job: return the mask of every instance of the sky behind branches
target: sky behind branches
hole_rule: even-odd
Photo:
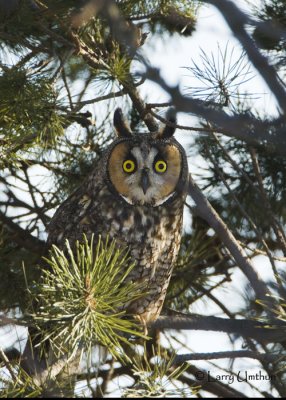
[[[210,56],[212,52],[216,57],[218,46],[223,50],[228,46],[229,50],[234,50],[233,60],[240,57],[242,49],[239,43],[230,30],[223,17],[215,7],[208,5],[204,5],[199,9],[196,28],[191,37],[180,37],[177,35],[162,39],[159,35],[156,41],[153,40],[151,44],[146,43],[143,49],[144,55],[146,54],[152,66],[159,68],[164,79],[170,84],[175,85],[180,84],[181,90],[192,85],[196,86],[198,83],[185,68],[190,66],[193,60],[200,65],[200,55],[202,50]],[[255,105],[261,113],[266,112],[270,115],[277,115],[275,101],[268,88],[261,77],[257,75],[256,70],[251,66],[253,73],[253,79],[238,88],[242,93],[245,91],[255,95]],[[247,1],[240,0],[235,4],[246,12],[254,7]],[[162,90],[157,89],[158,95],[158,100],[162,101],[162,97],[165,95]],[[152,89],[152,102],[156,101],[154,94],[154,88],[153,83],[150,83]],[[144,94],[148,95],[149,87],[144,84]],[[259,3],[259,0],[253,0],[251,4]]]

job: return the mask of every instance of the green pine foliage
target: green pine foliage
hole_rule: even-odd
[[[35,383],[31,377],[22,369],[17,365],[11,366],[12,381],[9,375],[8,371],[0,376],[0,385],[1,387],[0,398],[40,398],[43,391],[41,387]],[[5,364],[2,365],[0,364],[1,369],[5,368]]]
[[[156,349],[152,348],[151,357],[148,353],[146,347],[145,347],[142,355],[138,350],[138,354],[132,359],[133,363],[132,367],[136,380],[135,384],[124,392],[124,397],[145,398],[169,397],[176,396],[177,392],[176,387],[176,380],[187,370],[187,365],[175,366],[174,364],[175,354],[169,355],[167,351],[160,348]],[[183,397],[187,397],[197,392],[197,387],[193,387],[186,390],[185,388],[180,392]]]
[[[31,306],[36,311],[31,310],[30,316],[38,329],[43,343],[48,340],[53,350],[58,357],[69,354],[72,359],[79,349],[90,355],[93,347],[98,344],[105,346],[116,358],[123,360],[126,356],[122,347],[122,343],[128,345],[130,336],[144,337],[137,323],[128,317],[124,309],[127,304],[143,296],[142,287],[137,283],[128,281],[128,276],[134,267],[134,263],[129,258],[126,250],[120,250],[114,241],[105,241],[99,240],[95,247],[92,237],[89,242],[85,236],[82,243],[77,242],[73,252],[68,241],[66,243],[66,251],[59,250],[56,246],[52,247],[49,258],[44,259],[50,267],[42,271],[42,279],[33,285],[35,289],[31,291]]]
[[[16,154],[18,149],[24,150],[34,145],[44,146],[51,145],[64,131],[64,120],[57,111],[57,94],[52,83],[50,78],[44,75],[34,74],[29,74],[29,71],[21,68],[13,67],[10,68],[2,66],[2,72],[0,76],[0,90],[1,94],[0,111],[0,136],[2,152],[2,166],[12,156]]]

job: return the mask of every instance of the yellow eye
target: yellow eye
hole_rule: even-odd
[[[155,166],[155,171],[158,173],[164,173],[167,169],[167,164],[166,162],[162,160],[158,160],[158,162],[157,160],[155,164],[154,168]]]
[[[127,159],[129,160],[124,161],[123,166],[123,170],[127,173],[132,173],[135,169],[135,162],[133,160]]]

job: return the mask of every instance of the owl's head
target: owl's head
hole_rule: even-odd
[[[188,173],[187,161],[185,151],[173,136],[175,128],[167,125],[157,132],[153,133],[133,133],[123,118],[121,110],[117,109],[114,115],[114,124],[117,135],[117,139],[113,142],[108,151],[107,166],[107,180],[113,191],[128,203],[134,205],[148,205],[154,207],[161,205],[177,196],[181,196],[184,202]],[[170,117],[169,120],[174,123],[176,119]]]

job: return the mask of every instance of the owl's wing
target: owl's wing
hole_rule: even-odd
[[[71,195],[60,205],[49,224],[48,229],[47,227],[48,233],[48,240],[47,242],[48,246],[55,244],[57,245],[61,243],[63,239],[70,230],[71,229],[67,229],[70,222],[74,225],[77,222],[78,218],[77,218],[80,212],[79,207],[80,193],[80,189],[76,189],[78,190]]]
[[[63,247],[67,238],[72,245],[77,240],[81,241],[83,237],[83,233],[86,233],[88,237],[90,232],[89,215],[92,209],[96,208],[97,204],[96,204],[99,200],[97,196],[103,185],[101,177],[95,176],[91,175],[84,183],[61,204],[54,215],[48,227],[48,235],[47,246],[49,247],[53,244],[59,247]],[[89,189],[92,185],[92,190]]]

